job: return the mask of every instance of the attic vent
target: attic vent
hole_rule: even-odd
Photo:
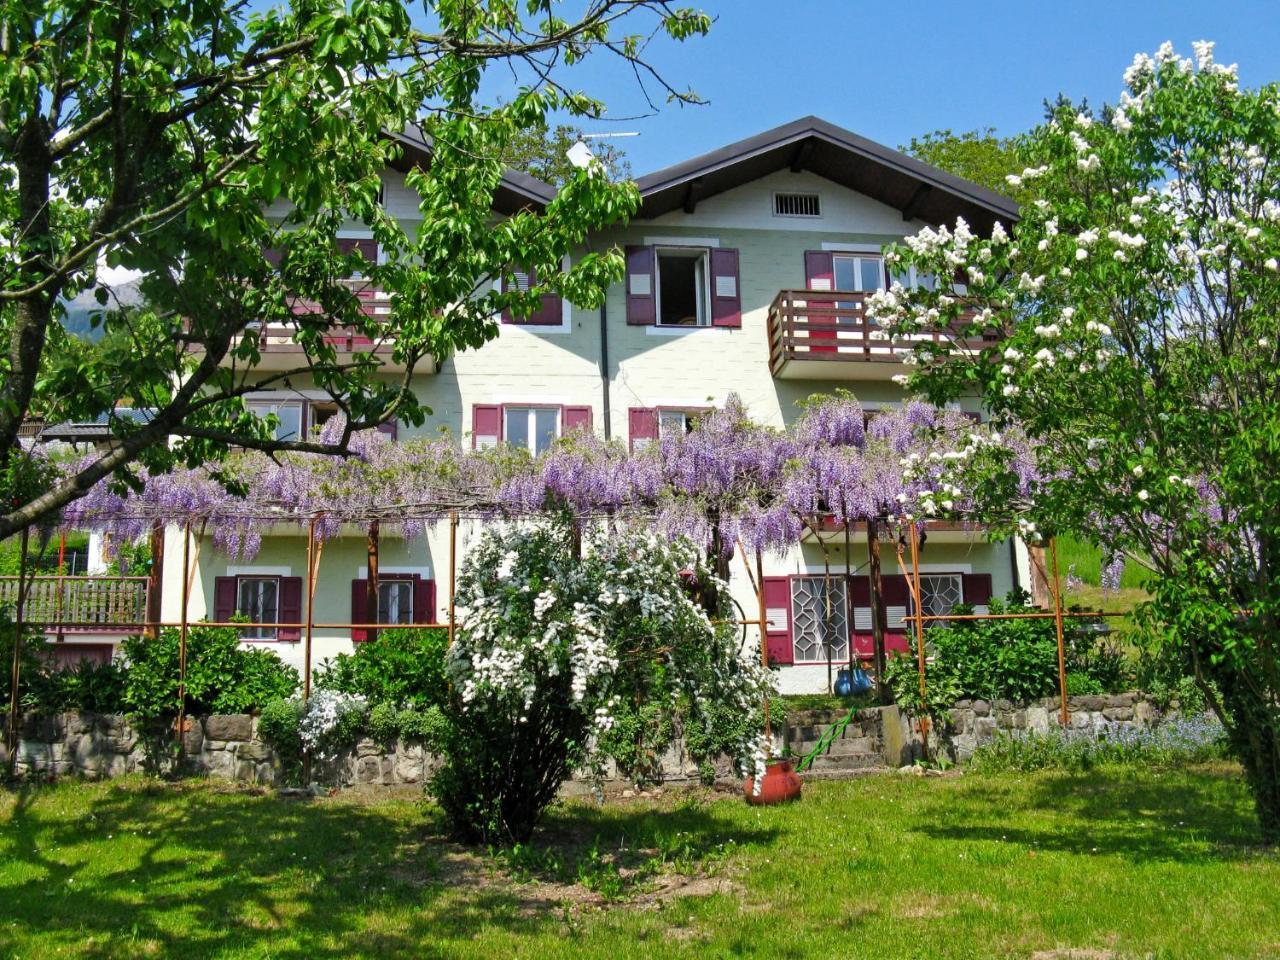
[[[818,194],[798,193],[774,193],[774,215],[792,217],[821,217],[820,199]]]

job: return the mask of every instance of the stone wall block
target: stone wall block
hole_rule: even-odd
[[[248,741],[253,739],[253,726],[252,717],[242,714],[231,715],[212,715],[205,720],[204,728],[205,736],[212,740],[235,741]]]

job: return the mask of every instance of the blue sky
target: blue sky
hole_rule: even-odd
[[[1193,40],[1215,40],[1219,61],[1240,63],[1242,84],[1254,86],[1280,79],[1280,2],[1236,2],[1232,0],[1149,0],[1145,2],[1078,0],[963,0],[884,3],[844,0],[680,0],[719,17],[709,37],[680,44],[659,42],[651,58],[677,86],[691,86],[711,103],[695,108],[664,107],[656,117],[590,125],[591,130],[640,131],[640,136],[621,140],[637,176],[806,114],[815,114],[890,146],[906,143],[912,135],[948,126],[957,131],[993,125],[1001,134],[1023,131],[1040,120],[1043,100],[1063,92],[1098,105],[1118,99],[1123,71],[1137,51],[1153,52],[1167,38],[1187,57]],[[647,112],[631,75],[602,61],[575,71],[571,81],[606,101],[614,117]]]

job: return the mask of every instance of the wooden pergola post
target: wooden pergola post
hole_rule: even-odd
[[[882,704],[889,704],[891,697],[884,678],[887,665],[883,595],[878,529],[878,525],[876,519],[867,519],[866,524],[868,541],[870,602],[872,622],[873,652],[878,695]]]
[[[380,522],[375,520],[368,525],[366,542],[367,564],[366,599],[366,620],[371,624],[377,624],[379,607],[379,570]],[[367,632],[368,641],[377,640],[377,628],[371,626]]]
[[[21,679],[21,661],[27,577],[27,565],[29,545],[29,527],[24,527],[20,534],[19,579],[17,597],[15,608],[13,650],[11,669],[11,692],[9,708],[7,739],[7,764],[9,779],[15,776],[18,739],[19,713],[19,687]]]
[[[161,619],[162,609],[162,600],[165,533],[163,523],[157,522],[152,527],[149,540],[151,560],[145,605],[145,621],[144,636],[153,640],[159,637],[159,629],[157,625]]]
[[[191,570],[191,521],[187,520],[183,530],[181,609],[179,633],[179,662],[178,707],[176,733],[180,752],[184,749],[185,719],[185,686],[187,662],[187,645],[189,629],[189,603],[193,574]]]

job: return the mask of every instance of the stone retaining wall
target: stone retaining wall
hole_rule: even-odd
[[[72,776],[99,779],[135,772],[173,772],[176,761],[165,751],[151,748],[123,716],[72,712],[51,716],[25,716],[20,731],[15,771],[23,778],[46,778]],[[216,715],[190,719],[184,738],[184,771],[230,780],[267,785],[283,783],[283,766],[270,746],[258,737],[256,716]],[[401,741],[389,746],[364,738],[333,761],[314,766],[314,781],[334,787],[424,785],[438,768],[438,759],[418,743]],[[1043,732],[1057,725],[1058,700],[1050,698],[1026,704],[967,700],[956,703],[940,733],[943,745],[956,760],[966,761],[978,746],[998,733]],[[917,725],[893,706],[860,710],[842,740],[860,755],[879,756],[884,766],[897,767],[911,763],[922,754]],[[1143,727],[1159,721],[1160,712],[1140,694],[1069,697],[1072,728],[1097,728],[1107,723]],[[800,754],[843,714],[817,711],[794,715],[775,734],[775,755],[786,746]],[[667,782],[696,782],[698,771],[677,743],[662,760]],[[727,763],[720,763],[716,771],[718,778],[733,779]],[[8,760],[0,743],[0,769]],[[620,786],[624,782],[611,771],[611,780]],[[567,783],[570,793],[584,788]]]

